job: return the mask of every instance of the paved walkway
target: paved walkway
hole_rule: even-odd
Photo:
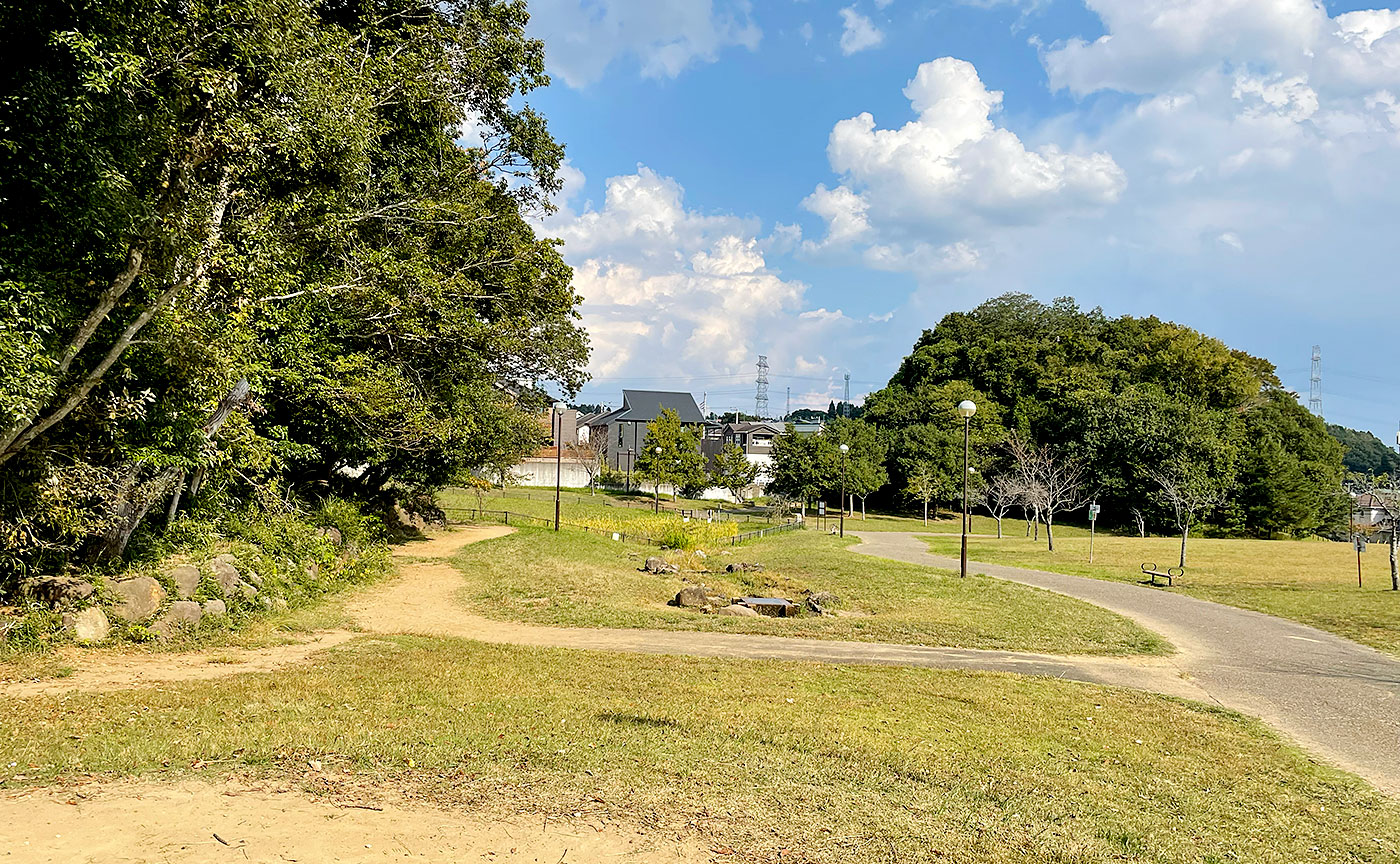
[[[1168,638],[1177,647],[1176,663],[1206,699],[1259,717],[1306,747],[1392,793],[1400,793],[1400,661],[1375,650],[1319,630],[1279,618],[1143,586],[977,562],[970,565],[975,572],[1068,595],[1117,612]],[[958,560],[930,554],[926,543],[913,533],[858,533],[862,542],[854,551],[873,556],[957,570]]]

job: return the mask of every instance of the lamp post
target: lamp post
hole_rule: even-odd
[[[563,448],[562,433],[563,416],[567,406],[562,402],[556,402],[553,407],[556,419],[556,487],[555,514],[555,524],[554,528],[556,532],[560,530],[561,514],[562,446]]]
[[[978,408],[971,400],[964,400],[957,407],[957,411],[964,421],[964,467],[963,476],[964,480],[962,502],[963,507],[961,541],[961,567],[960,574],[963,579],[967,576],[968,566],[967,550],[969,505],[968,501],[970,466],[970,421]]]
[[[653,450],[656,458],[653,468],[654,478],[654,513],[659,513],[659,487],[660,473],[659,469],[660,465],[660,456],[662,452],[662,448],[658,446]]]
[[[846,497],[846,476],[847,456],[849,449],[848,444],[842,443],[839,448],[842,456],[841,467],[841,489],[839,525],[839,536],[844,539],[845,495]]]

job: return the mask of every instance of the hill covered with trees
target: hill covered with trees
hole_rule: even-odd
[[[1348,471],[1374,476],[1400,474],[1400,455],[1383,441],[1370,432],[1350,429],[1336,424],[1327,424],[1327,431],[1344,447],[1343,462]]]
[[[1095,498],[1103,508],[1102,522],[1119,526],[1133,525],[1139,513],[1150,527],[1178,528],[1180,520],[1165,486],[1190,492],[1196,516],[1224,534],[1318,534],[1344,526],[1348,506],[1341,494],[1343,447],[1281,384],[1272,365],[1186,327],[1155,318],[1107,317],[1098,309],[1083,311],[1068,297],[1045,305],[1024,294],[1007,294],[967,312],[951,313],[920,337],[887,386],[867,398],[862,420],[878,428],[888,444],[888,469],[897,490],[933,484],[935,497],[950,501],[961,496],[962,421],[955,415],[957,402],[969,398],[979,405],[971,427],[979,477],[988,478],[1015,470],[1009,443],[1016,443],[1076,468],[1084,498]]]

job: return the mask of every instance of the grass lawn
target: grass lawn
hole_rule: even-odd
[[[1394,862],[1400,854],[1400,807],[1353,777],[1315,764],[1255,721],[1226,711],[1142,693],[1009,675],[643,656],[485,645],[466,641],[398,637],[361,639],[296,670],[151,689],[13,701],[0,720],[0,745],[11,763],[0,786],[13,788],[83,773],[180,777],[201,768],[313,781],[312,758],[335,777],[503,812],[612,812],[693,831],[738,860],[952,862],[1299,862]]]
[[[845,547],[855,542],[812,531],[794,531],[713,553],[703,565],[720,572],[729,561],[764,564],[764,572],[731,574],[721,572],[656,575],[638,571],[643,559],[657,550],[578,532],[525,528],[510,536],[464,548],[452,559],[466,577],[462,597],[473,610],[489,617],[558,626],[720,631],[1055,653],[1108,655],[1168,652],[1161,638],[1117,615],[1073,599],[984,577],[966,579],[925,567],[855,555]],[[707,615],[666,605],[686,583],[702,583],[728,596],[781,596],[800,601],[806,591],[830,591],[841,599],[836,616],[806,616],[793,619],[737,618]]]
[[[1188,544],[1187,571],[1174,590],[1190,595],[1295,620],[1395,654],[1400,654],[1400,594],[1390,591],[1388,549],[1374,543],[1363,556],[1363,587],[1357,588],[1356,553],[1351,545],[1322,541],[1278,541],[1235,539],[1194,539]],[[1016,536],[1002,540],[971,538],[968,555],[974,560],[1027,567],[1121,581],[1141,581],[1140,564],[1151,561],[1163,567],[1178,563],[1180,539],[1100,536],[1095,540],[1095,563],[1088,564],[1088,538],[1065,537],[1053,555],[1040,545]],[[935,554],[958,555],[957,540],[931,537],[928,541]]]
[[[857,508],[856,515],[845,520],[849,531],[878,531],[925,532],[939,534],[960,534],[960,514],[941,510],[937,519],[931,516],[927,525],[923,523],[922,518],[869,513],[863,521]],[[989,516],[972,514],[970,528],[971,534],[996,535],[996,521]],[[1015,517],[1003,519],[1003,533],[1007,536],[1020,536],[1025,530],[1026,522]],[[1055,525],[1056,540],[1061,537],[1088,536],[1088,529],[1070,525]]]

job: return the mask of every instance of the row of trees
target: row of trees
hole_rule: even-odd
[[[115,559],[139,530],[158,530],[190,510],[253,506],[296,507],[296,501],[339,494],[385,505],[414,498],[474,468],[512,462],[541,443],[534,413],[547,402],[530,382],[551,381],[576,392],[587,352],[568,266],[527,221],[558,187],[563,151],[522,97],[546,82],[541,43],[525,37],[525,6],[516,0],[353,0],[332,4],[135,0],[121,4],[30,4],[3,17],[0,42],[26,46],[26,62],[4,64],[0,112],[0,591],[23,571]],[[455,142],[465,123],[484,133],[484,145],[465,149]]]

